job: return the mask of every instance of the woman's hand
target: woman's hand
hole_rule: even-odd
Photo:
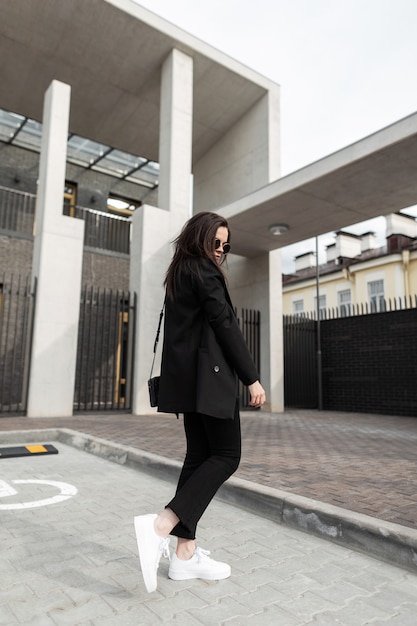
[[[265,391],[262,386],[258,380],[248,386],[251,398],[249,405],[255,407],[259,407],[264,404],[266,400],[266,396]]]

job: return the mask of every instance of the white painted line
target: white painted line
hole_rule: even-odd
[[[77,489],[72,485],[63,482],[44,480],[16,480],[10,481],[14,484],[38,484],[51,486],[59,489],[60,493],[57,495],[45,499],[20,503],[0,504],[0,510],[15,510],[33,508],[49,505],[64,501],[72,497],[77,494]],[[6,496],[18,494],[12,487],[6,483],[4,483],[12,492],[3,494]],[[1,487],[4,481],[0,481],[0,489]]]
[[[9,484],[6,481],[0,480],[0,498],[10,496],[17,494],[17,491]]]

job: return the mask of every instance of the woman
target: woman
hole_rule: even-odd
[[[143,576],[148,593],[157,588],[157,569],[162,553],[168,554],[169,534],[177,536],[177,548],[169,566],[169,577],[176,580],[196,578],[219,580],[230,576],[230,565],[210,559],[207,552],[196,546],[195,540],[197,523],[220,486],[235,472],[240,462],[241,442],[237,389],[237,377],[250,389],[250,406],[259,407],[265,402],[265,392],[259,381],[259,376],[237,322],[221,265],[230,249],[230,234],[227,221],[215,213],[203,212],[195,215],[187,222],[175,242],[175,252],[165,278],[166,295],[164,333],[158,411],[172,413],[183,413],[187,449],[175,496],[161,513],[135,517],[135,527]]]

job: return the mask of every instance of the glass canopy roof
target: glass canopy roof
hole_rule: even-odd
[[[69,134],[67,148],[67,161],[87,169],[91,169],[114,177],[134,183],[148,189],[154,189],[158,186],[159,170],[159,164],[142,157],[128,153],[74,134]],[[32,119],[0,109],[0,141],[40,152],[42,129],[42,124]]]

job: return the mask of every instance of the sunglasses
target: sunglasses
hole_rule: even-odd
[[[227,242],[222,245],[220,240],[216,238],[215,241],[215,250],[219,249],[217,248],[222,248],[222,253],[226,255],[227,254],[230,252],[231,246],[228,242],[227,244]]]

